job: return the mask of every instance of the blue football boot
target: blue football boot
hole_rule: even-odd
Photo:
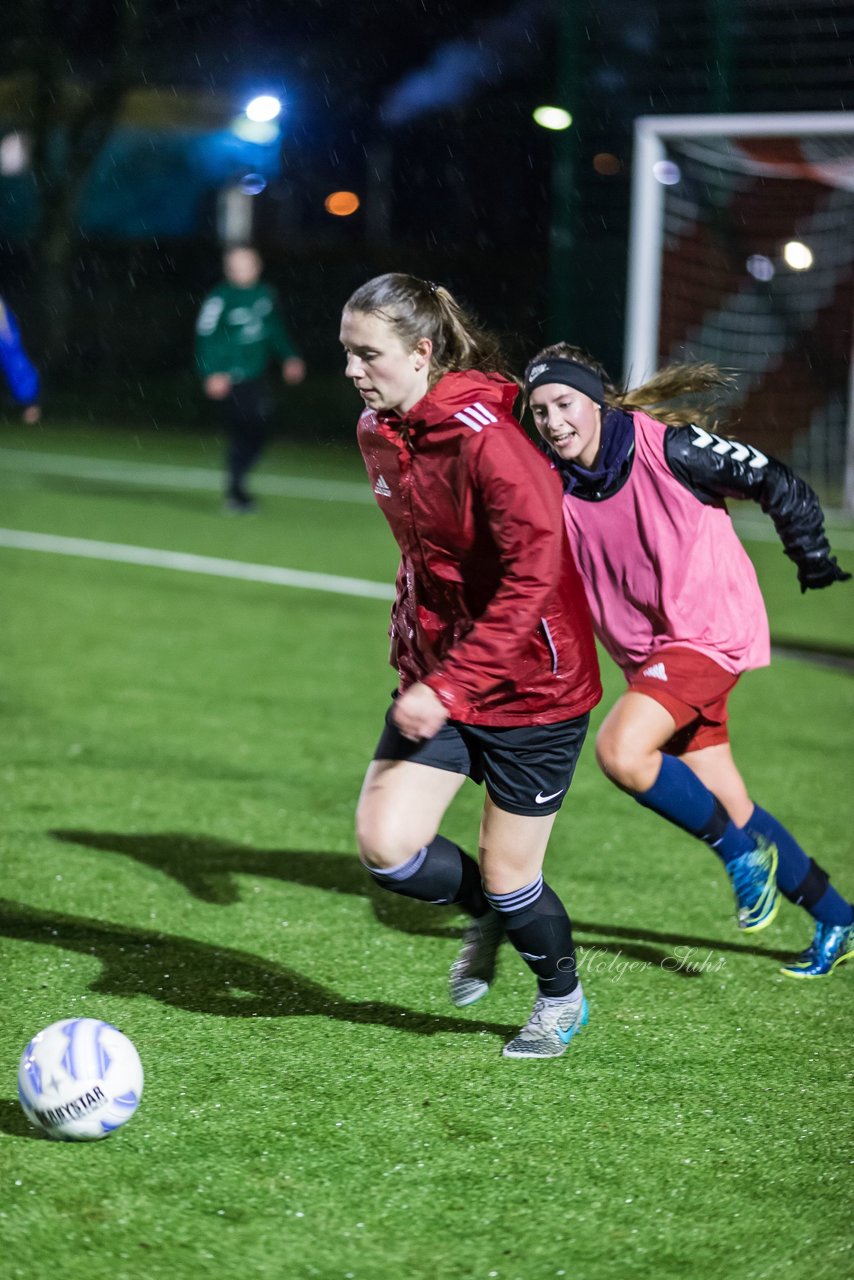
[[[778,911],[780,899],[776,881],[778,851],[776,845],[759,837],[755,849],[727,863],[726,867],[736,898],[738,927],[744,931],[756,932],[765,928],[772,922]]]
[[[779,969],[783,974],[795,978],[819,978],[828,977],[837,966],[854,956],[854,923],[844,926],[834,926],[817,922],[813,939],[810,945],[792,964],[783,966]]]

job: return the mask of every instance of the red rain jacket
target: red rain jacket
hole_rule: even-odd
[[[399,672],[401,690],[420,680],[436,691],[454,721],[495,726],[552,723],[582,715],[601,699],[597,658],[584,590],[565,537],[560,480],[511,414],[518,388],[497,375],[466,371],[448,374],[403,417],[366,410],[359,420],[358,439],[373,490],[402,554],[391,620],[391,663]]]

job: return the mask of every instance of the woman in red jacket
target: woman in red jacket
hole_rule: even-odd
[[[530,1020],[502,1052],[509,1057],[558,1057],[587,1019],[587,1006],[578,981],[570,921],[559,898],[542,879],[542,865],[552,824],[572,777],[592,708],[601,696],[595,649],[582,584],[564,543],[560,482],[511,414],[518,387],[498,372],[501,362],[495,342],[475,325],[446,289],[405,274],[390,274],[371,280],[354,293],[344,308],[340,338],[346,353],[346,372],[365,403],[357,434],[373,491],[400,547],[401,560],[391,621],[392,660],[401,682],[364,783],[356,817],[360,856],[376,882],[390,891],[424,901],[458,904],[471,918],[460,955],[451,970],[450,995],[456,1005],[472,1004],[489,990],[500,940],[506,935],[537,976],[539,992]],[[443,815],[467,777],[485,784],[479,863],[437,832]]]

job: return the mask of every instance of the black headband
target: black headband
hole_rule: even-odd
[[[525,374],[525,392],[529,395],[532,390],[541,385],[557,383],[566,385],[581,392],[602,405],[605,399],[604,385],[601,378],[591,369],[574,361],[559,358],[534,361],[528,367]]]

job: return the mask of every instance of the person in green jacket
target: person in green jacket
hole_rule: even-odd
[[[232,246],[223,256],[224,279],[204,300],[196,324],[196,359],[206,397],[225,404],[228,435],[226,458],[227,483],[226,510],[236,513],[250,513],[255,506],[245,484],[249,472],[263,451],[268,435],[274,404],[273,390],[267,375],[273,361],[280,363],[282,379],[291,386],[303,381],[306,369],[284,326],[275,289],[261,281],[263,262],[257,250],[248,246]]]

